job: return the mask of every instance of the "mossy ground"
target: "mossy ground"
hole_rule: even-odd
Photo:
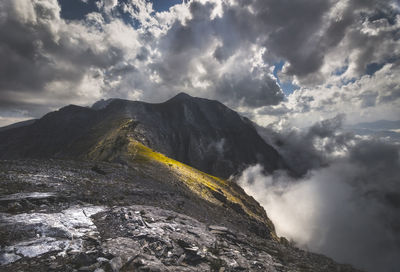
[[[115,125],[115,129],[110,132],[97,143],[88,154],[89,159],[112,161],[117,160],[122,160],[136,167],[147,167],[148,164],[155,164],[174,175],[176,179],[184,184],[192,192],[203,199],[217,205],[230,207],[240,213],[244,213],[253,218],[264,223],[268,228],[272,237],[277,239],[273,224],[268,218],[264,209],[251,197],[246,194],[242,188],[232,181],[225,180],[205,173],[153,150],[136,139],[132,130],[134,120],[125,120]]]
[[[202,198],[215,204],[240,207],[246,214],[256,219],[264,222],[273,230],[273,225],[265,215],[265,211],[255,203],[254,199],[245,194],[243,190],[237,190],[238,186],[232,182],[207,174],[155,151],[135,140],[131,139],[128,145],[128,151],[131,155],[132,161],[137,163],[156,162],[162,167],[166,167],[182,182],[193,192]],[[276,237],[275,233],[272,231],[272,235]]]

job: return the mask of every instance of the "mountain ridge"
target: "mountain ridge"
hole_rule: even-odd
[[[63,157],[86,156],[90,149],[90,142],[100,141],[94,135],[104,136],[116,127],[114,123],[129,119],[134,120],[133,137],[151,148],[203,171],[220,177],[227,178],[237,173],[252,164],[261,163],[268,173],[287,166],[276,150],[267,144],[258,134],[251,122],[234,111],[217,101],[192,97],[184,93],[181,93],[162,103],[150,103],[117,99],[112,99],[103,107],[95,109],[73,105],[68,105],[54,112],[50,112],[32,124],[21,128],[8,130],[0,134],[0,150],[2,158],[33,157],[44,157],[48,156]],[[74,143],[78,138],[82,141],[78,144]],[[88,146],[83,146],[82,142],[88,142]],[[9,138],[14,138],[10,145]]]

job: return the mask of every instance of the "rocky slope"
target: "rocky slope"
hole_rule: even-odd
[[[251,215],[229,205],[226,200],[205,199],[180,184],[181,180],[163,169],[156,171],[160,166],[156,163],[149,163],[147,167],[129,167],[119,164],[84,162],[57,160],[19,160],[15,161],[0,161],[0,239],[1,243],[0,258],[0,271],[206,271],[357,271],[349,266],[337,264],[329,258],[297,249],[276,238],[271,227],[261,222]],[[254,215],[266,218],[255,201],[249,198],[249,206],[254,205]]]

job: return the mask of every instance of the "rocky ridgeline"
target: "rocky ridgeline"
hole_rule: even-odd
[[[95,167],[90,162],[48,161],[0,161],[0,271],[208,271],[357,271],[350,267],[337,264],[329,258],[300,250],[286,243],[281,243],[266,237],[262,237],[240,226],[250,223],[239,219],[229,220],[234,215],[223,216],[228,210],[218,213],[222,208],[198,201],[186,191],[168,187],[149,178],[147,172],[142,172],[122,165],[101,163]]]
[[[125,137],[116,137],[114,145],[106,151],[106,146],[110,144],[110,140],[121,129],[121,125],[128,131],[128,135],[148,147],[169,157],[212,175],[228,179],[232,175],[237,174],[248,166],[259,163],[269,172],[279,169],[286,169],[286,163],[276,150],[262,139],[250,121],[217,101],[198,98],[182,93],[163,103],[156,104],[118,99],[114,99],[97,103],[91,108],[70,105],[49,113],[34,122],[26,122],[0,129],[0,159],[52,158],[75,159],[93,159],[93,151],[98,155],[94,158],[113,162],[124,147]]]

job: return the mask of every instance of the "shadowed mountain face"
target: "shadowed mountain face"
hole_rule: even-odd
[[[182,93],[163,103],[154,104],[116,99],[96,102],[93,108],[80,107],[71,105],[46,115],[30,125],[0,132],[0,158],[8,158],[33,157],[86,158],[96,145],[105,137],[112,134],[115,129],[123,122],[130,120],[128,136],[161,153],[210,174],[225,178],[237,173],[248,165],[261,163],[268,172],[284,167],[284,163],[279,154],[260,137],[249,120],[216,101],[192,97],[186,94]],[[115,158],[110,150],[106,159]],[[118,147],[114,147],[114,153],[118,151]],[[104,160],[104,155],[99,154]]]

